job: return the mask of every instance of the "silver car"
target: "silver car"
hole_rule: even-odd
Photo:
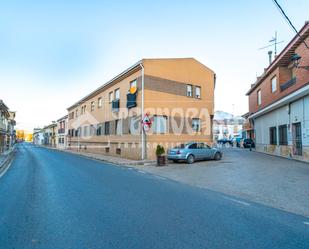
[[[189,142],[191,143],[181,144],[181,145],[174,148],[168,150],[167,158],[172,161],[175,162],[181,161],[185,160],[186,161],[190,164],[194,163],[195,161],[209,159],[219,160],[222,158],[222,154],[221,150],[217,148],[213,148],[204,143],[198,142]]]

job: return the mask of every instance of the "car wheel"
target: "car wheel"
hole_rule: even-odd
[[[221,160],[221,156],[222,157],[220,153],[218,152],[217,152],[214,157],[215,160]]]
[[[187,158],[187,162],[190,164],[194,163],[195,158],[194,157],[194,156],[190,154]]]

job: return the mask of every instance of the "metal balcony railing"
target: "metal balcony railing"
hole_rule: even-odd
[[[114,100],[112,102],[112,111],[114,112],[118,112],[120,107],[120,100],[118,99]]]
[[[283,91],[290,87],[296,83],[296,77],[293,77],[293,78],[282,84],[280,86],[281,91]]]
[[[62,134],[65,133],[65,129],[63,128],[59,129],[58,130],[58,134]]]

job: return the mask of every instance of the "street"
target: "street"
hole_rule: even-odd
[[[309,218],[309,164],[307,163],[287,159],[253,151],[249,151],[249,149],[231,148],[225,148],[223,151],[223,158],[219,161],[210,160],[197,162],[192,165],[185,163],[176,163],[171,162],[168,167],[139,167],[144,171],[197,187],[205,188],[259,203],[305,216]]]
[[[239,199],[217,192],[188,185],[127,167],[116,166],[67,153],[34,146],[24,143],[18,145],[16,157],[8,171],[0,179],[0,211],[0,248],[10,249],[15,248],[140,248],[257,248],[309,248],[309,221],[306,217],[283,211],[250,201]]]

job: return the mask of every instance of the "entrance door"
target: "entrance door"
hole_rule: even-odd
[[[302,155],[302,139],[301,124],[299,121],[298,123],[294,123],[292,127],[293,146],[293,154],[296,155]]]

